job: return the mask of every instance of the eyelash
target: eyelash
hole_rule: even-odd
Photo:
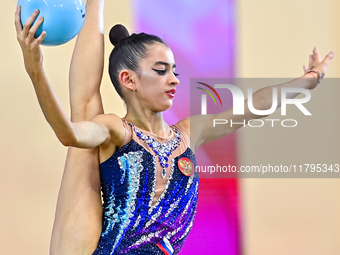
[[[162,70],[152,69],[160,75],[164,75],[166,72],[166,70]],[[174,72],[173,73],[176,77],[180,75],[179,74]]]

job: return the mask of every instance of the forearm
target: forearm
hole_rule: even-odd
[[[42,66],[37,68],[33,71],[28,72],[33,84],[39,104],[46,119],[53,129],[57,136],[60,141],[65,145],[69,144],[71,140],[73,140],[75,136],[74,134],[73,125],[69,119],[63,108],[50,85]]]
[[[83,121],[75,123],[71,122],[65,111],[53,91],[44,72],[43,68],[39,68],[39,70],[33,73],[29,73],[31,79],[41,108],[46,119],[53,129],[59,139],[63,145],[81,148],[93,148],[99,146],[109,138],[109,130],[104,126],[93,121]]]
[[[104,35],[103,37],[104,23],[103,16],[105,0],[88,0],[86,7],[86,16],[84,25],[78,36],[73,54],[70,70],[70,91],[71,113],[71,117],[73,121],[88,120],[99,114],[103,113],[103,109],[100,94],[100,85],[103,73],[104,57]]]
[[[266,110],[271,108],[273,104],[273,88],[276,88],[277,92],[276,94],[277,98],[277,108],[281,107],[281,96],[282,88],[297,88],[310,89],[314,87],[316,83],[316,79],[315,74],[308,73],[300,77],[285,83],[280,84],[266,87],[259,90],[255,92],[252,96],[252,103],[255,109],[260,110]],[[295,92],[297,93],[287,93],[286,96],[287,99],[291,99],[296,97],[301,93]]]

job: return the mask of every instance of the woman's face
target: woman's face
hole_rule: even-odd
[[[137,74],[136,87],[137,95],[142,106],[152,111],[157,112],[165,111],[172,106],[172,102],[176,92],[176,87],[179,83],[179,81],[176,77],[175,69],[176,67],[172,51],[166,46],[160,43],[154,43],[148,47],[148,55],[140,61],[140,68]]]

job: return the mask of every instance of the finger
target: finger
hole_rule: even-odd
[[[321,61],[321,57],[319,51],[315,46],[314,49],[315,61],[318,63],[322,62]]]
[[[311,53],[312,58],[312,62],[314,65],[315,60],[314,49],[312,55]]]
[[[47,32],[43,31],[40,36],[36,39],[36,44],[39,45],[40,45],[45,38],[46,37],[46,33]]]
[[[307,68],[304,64],[303,67],[304,73],[308,72],[307,71]]]
[[[18,5],[15,13],[15,24],[17,35],[19,35],[21,33],[22,29],[21,19],[20,16],[21,10],[21,6]]]
[[[309,62],[308,69],[311,69],[312,63],[312,55],[309,55]]]
[[[31,26],[35,20],[39,13],[39,11],[40,10],[36,9],[27,20],[24,25],[23,28],[23,32],[25,36],[27,36],[31,27]]]
[[[333,58],[335,54],[334,50],[333,50],[329,53],[331,57],[331,60]]]
[[[322,63],[326,63],[324,64],[328,65],[330,60],[334,57],[334,51],[332,51],[328,54],[327,54],[322,62]]]
[[[30,29],[29,32],[28,37],[31,39],[33,39],[36,32],[42,23],[43,22],[43,18],[42,16],[40,17],[39,18]]]

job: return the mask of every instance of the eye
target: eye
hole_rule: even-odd
[[[179,76],[179,73],[177,73],[173,72],[173,73],[176,77]]]
[[[154,71],[160,75],[164,75],[166,72],[166,70],[160,70],[152,68]]]

